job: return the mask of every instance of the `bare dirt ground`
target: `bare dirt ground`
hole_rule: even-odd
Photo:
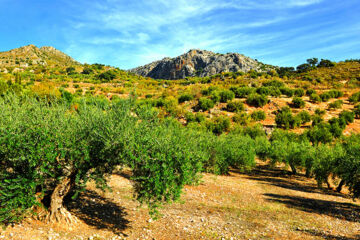
[[[182,201],[165,206],[161,210],[162,216],[157,220],[152,220],[146,207],[141,207],[136,201],[132,200],[132,186],[126,174],[115,174],[111,176],[110,183],[113,191],[104,193],[95,189],[91,183],[85,192],[76,200],[71,200],[66,207],[79,219],[79,223],[71,226],[62,224],[48,225],[43,222],[31,219],[27,219],[21,224],[9,227],[5,230],[0,230],[0,239],[45,239],[49,240],[62,239],[90,239],[94,240],[107,239],[234,239],[340,239],[351,240],[360,239],[360,201],[355,202],[345,194],[340,194],[330,191],[318,189],[315,181],[301,176],[293,176],[279,168],[270,168],[263,164],[259,164],[257,168],[246,174],[233,171],[227,176],[217,176],[209,174],[204,174],[201,185],[185,187]]]

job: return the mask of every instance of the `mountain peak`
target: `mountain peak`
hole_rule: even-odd
[[[215,53],[207,50],[195,49],[190,49],[189,51],[175,58],[165,58],[159,61],[156,61],[149,64],[132,69],[129,71],[145,77],[151,77],[157,79],[180,79],[191,76],[198,76],[202,77],[214,75],[223,72],[246,72],[253,70],[261,71],[262,63],[238,53],[229,53],[225,54]]]
[[[53,47],[49,46],[45,46],[40,48],[32,44],[13,49],[9,51],[0,52],[0,71],[7,71],[4,69],[11,68],[16,68],[18,72],[26,68],[33,66],[40,65],[46,66],[51,65],[66,66],[78,63],[69,56]]]

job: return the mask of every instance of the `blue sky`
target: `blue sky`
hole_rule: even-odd
[[[116,66],[126,70],[167,56],[174,57],[194,48],[205,49],[221,53],[238,52],[270,64],[285,66],[297,66],[311,57],[325,58],[337,61],[352,58],[360,58],[360,0],[210,0],[53,0],[0,0],[0,52],[32,43],[38,46],[53,46],[83,63],[101,63]]]

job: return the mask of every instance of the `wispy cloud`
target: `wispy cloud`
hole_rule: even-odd
[[[103,61],[125,68],[130,68],[156,60],[166,56],[175,56],[183,53],[192,48],[201,48],[219,52],[238,51],[251,54],[266,60],[270,58],[289,58],[281,55],[288,51],[287,55],[296,56],[300,54],[297,49],[299,44],[312,46],[314,50],[320,48],[315,44],[308,44],[315,39],[325,45],[324,39],[334,40],[351,36],[352,25],[347,25],[348,31],[341,29],[343,24],[336,22],[336,28],[330,24],[341,0],[334,0],[333,4],[325,3],[325,0],[256,0],[252,1],[244,0],[232,0],[228,1],[212,0],[200,0],[196,1],[180,0],[127,1],[123,0],[92,0],[90,7],[81,10],[81,5],[88,2],[67,0],[69,5],[79,11],[69,21],[71,27],[63,28],[70,47],[66,49],[82,61],[94,62]],[[73,50],[77,48],[86,49],[87,53]],[[293,64],[297,61],[295,56],[290,62]]]

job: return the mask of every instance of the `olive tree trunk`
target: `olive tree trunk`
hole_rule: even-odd
[[[71,224],[77,222],[77,218],[76,217],[71,215],[71,213],[63,206],[64,198],[70,193],[73,188],[75,184],[75,174],[71,174],[71,175],[66,177],[61,180],[55,188],[50,197],[50,202],[49,213],[47,217],[47,221],[50,222],[65,222]]]

